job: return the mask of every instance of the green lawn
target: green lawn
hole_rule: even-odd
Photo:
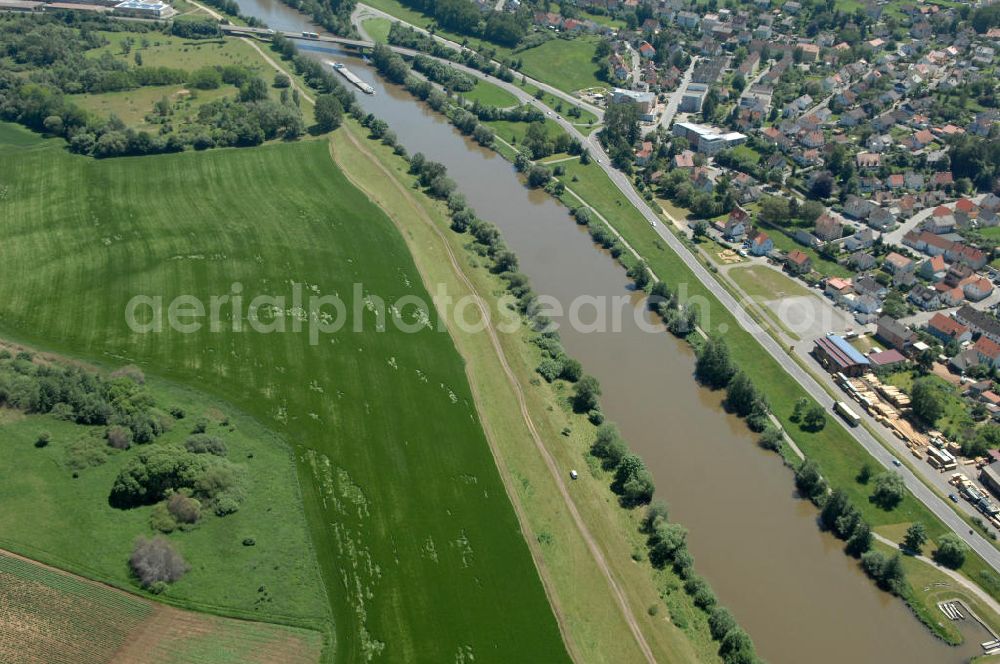
[[[790,278],[777,270],[762,265],[755,265],[746,267],[735,268],[729,271],[729,276],[749,295],[761,303],[785,297],[810,296],[811,292],[799,282]]]
[[[478,421],[462,363],[447,333],[436,329],[434,308],[424,320],[409,306],[400,315],[415,330],[407,335],[390,321],[384,331],[376,330],[378,297],[391,304],[406,295],[430,301],[405,245],[391,222],[332,165],[325,141],[98,161],[66,154],[59,145],[16,153],[4,177],[7,194],[0,202],[5,259],[0,267],[0,333],[68,354],[136,363],[150,374],[193,386],[240,409],[292,444],[307,516],[334,618],[337,660],[358,661],[378,653],[386,661],[454,661],[457,652],[468,661],[567,661],[564,645]],[[184,293],[203,299],[232,292],[234,282],[242,287],[242,331],[230,328],[231,305],[223,305],[221,331],[135,333],[124,324],[125,305],[136,295],[162,296],[165,304]],[[305,293],[343,297],[359,332],[349,325],[310,344],[308,328],[294,331],[301,312],[292,303],[292,282],[305,284]],[[288,298],[282,306],[273,302],[251,317],[245,312],[257,295]],[[283,324],[287,331],[270,333],[260,326]],[[351,296],[356,283],[366,297]]]
[[[135,52],[141,53],[143,66],[160,66],[191,70],[204,66],[223,66],[237,64],[253,67],[259,63],[259,57],[250,46],[238,39],[226,39],[194,41],[156,32],[140,35],[124,32],[99,32],[109,41],[108,45],[88,52],[88,57],[98,57],[103,53],[108,53],[134,64]],[[127,53],[122,50],[122,42],[130,38],[135,42]]]
[[[525,122],[517,122],[502,120],[490,121],[482,123],[494,129],[496,135],[516,147],[524,138],[530,125]],[[553,120],[547,118],[544,122],[545,128],[549,136],[555,137],[563,133],[563,129]]]
[[[607,83],[597,78],[598,64],[593,60],[599,38],[595,37],[580,37],[572,39],[552,39],[536,47],[517,52],[515,56],[523,61],[521,71],[528,76],[543,81],[568,93],[591,87],[608,87]]]
[[[518,101],[516,97],[493,83],[477,79],[476,85],[471,91],[460,93],[467,101],[479,101],[482,105],[503,108],[512,107],[518,105]]]
[[[711,304],[710,319],[702,319],[709,333],[719,335],[727,341],[734,362],[752,378],[758,388],[766,395],[775,415],[803,452],[815,461],[832,486],[843,488],[868,522],[874,527],[922,521],[933,539],[947,531],[946,527],[925,507],[909,494],[893,511],[882,510],[869,502],[871,488],[860,484],[855,479],[863,466],[872,463],[871,456],[847,432],[836,418],[829,416],[825,428],[815,432],[804,431],[790,419],[796,401],[805,395],[801,388],[776,360],[764,352],[755,340],[717,300],[711,288],[702,284],[662,241],[637,210],[623,201],[623,197],[599,167],[593,165],[583,166],[576,162],[566,162],[568,178],[577,176],[578,183],[566,182],[593,207],[607,217],[628,242],[644,257],[656,275],[673,287],[685,283],[689,297],[703,297]],[[1000,598],[1000,580],[981,558],[973,554],[968,557],[962,572],[996,598]],[[568,195],[564,200],[569,205],[577,205]]]
[[[388,43],[388,35],[393,21],[383,18],[370,18],[362,22],[363,27],[374,42]]]

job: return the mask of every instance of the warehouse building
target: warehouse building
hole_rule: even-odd
[[[831,334],[816,340],[813,351],[813,355],[824,368],[831,373],[842,373],[848,376],[860,376],[870,368],[870,361],[858,350],[851,346],[849,342],[839,335]]]

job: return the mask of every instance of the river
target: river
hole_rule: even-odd
[[[646,332],[631,315],[625,315],[619,332],[583,333],[565,326],[560,331],[565,348],[601,381],[603,408],[654,475],[658,497],[668,501],[672,519],[686,525],[697,569],[752,636],[761,655],[773,664],[839,664],[846,662],[937,664],[963,662],[982,651],[977,644],[986,633],[969,628],[965,645],[953,649],[937,639],[914,618],[902,602],[879,590],[842,551],[843,543],[817,529],[815,507],[795,496],[792,477],[777,455],[761,450],[743,422],[721,410],[721,395],[700,388],[693,379],[694,355],[688,346],[667,334]],[[356,57],[303,44],[303,52],[349,62],[351,69],[376,89],[375,96],[356,95],[365,109],[386,120],[410,153],[421,152],[444,165],[478,214],[498,226],[536,290],[567,304],[580,295],[611,297],[630,296],[629,309],[645,316],[643,299],[631,291],[623,269],[570,219],[566,209],[543,192],[523,187],[509,162],[463,137],[443,119],[396,86],[388,85]],[[273,29],[318,31],[305,17],[275,0],[238,0],[243,13],[261,18]]]

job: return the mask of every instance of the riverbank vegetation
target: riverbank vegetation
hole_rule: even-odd
[[[618,496],[619,504],[627,510],[650,504],[655,490],[652,477],[639,457],[631,453],[614,425],[606,422],[599,404],[600,388],[596,379],[583,373],[579,362],[567,356],[555,331],[550,330],[549,320],[540,314],[527,277],[517,271],[516,257],[507,248],[497,228],[489,222],[481,220],[457,196],[453,187],[442,184],[448,181],[445,166],[428,160],[420,153],[411,156],[409,171],[429,195],[446,201],[452,218],[451,229],[458,233],[469,233],[474,240],[473,250],[488,261],[492,271],[503,278],[511,295],[516,298],[518,312],[527,318],[536,335],[533,340],[542,352],[543,359],[536,370],[549,383],[561,379],[573,386],[567,402],[573,411],[585,415],[591,424],[598,427],[590,452],[601,461],[602,469],[609,474],[611,490]],[[757,661],[752,642],[718,603],[707,582],[693,572],[694,559],[686,549],[683,527],[667,522],[667,511],[665,505],[659,504],[650,508],[643,525],[651,562],[661,569],[669,565],[683,582],[683,588],[695,606],[705,612],[705,621],[715,615],[727,615],[725,622],[719,617],[711,635],[719,642],[719,655],[725,663]]]
[[[874,532],[892,533],[897,527],[919,522],[925,525],[931,543],[937,548],[940,538],[949,531],[931,512],[907,492],[896,507],[887,511],[871,501],[872,487],[857,482],[860,470],[870,463],[869,454],[837,423],[821,427],[811,426],[803,420],[807,411],[823,409],[804,394],[796,382],[769,356],[761,352],[758,344],[739,324],[662,242],[637,210],[626,204],[624,198],[601,170],[572,161],[565,163],[566,175],[562,180],[589,203],[595,212],[612,221],[614,228],[646,260],[654,274],[674,285],[684,284],[688,299],[699,298],[709,303],[709,319],[703,309],[698,310],[699,320],[709,334],[715,333],[724,338],[733,364],[750,377],[760,392],[766,395],[781,430],[764,429],[761,439],[762,445],[780,452],[790,467],[796,468],[801,461],[784,441],[784,435],[790,436],[810,461],[810,468],[823,477],[825,485],[845,492]],[[960,572],[996,599],[1000,598],[1000,577],[978,556],[970,551]],[[948,639],[962,638],[938,626],[925,602],[911,595],[906,598],[911,607],[932,630]],[[623,265],[632,266],[636,259],[623,252]],[[567,205],[580,205],[580,201],[567,195],[562,198]],[[688,338],[697,349],[702,342],[697,334]]]

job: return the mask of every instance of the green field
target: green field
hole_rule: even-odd
[[[175,125],[187,124],[197,117],[198,110],[202,104],[228,96],[235,96],[238,91],[234,86],[225,85],[213,90],[191,90],[182,84],[175,86],[149,86],[126,91],[89,94],[70,95],[69,98],[80,107],[101,117],[107,117],[112,114],[118,116],[127,126],[137,129],[156,129],[158,125],[146,123],[145,117],[153,112],[154,104],[162,98],[167,98],[172,108],[171,123]]]
[[[0,269],[0,333],[66,354],[136,363],[152,375],[199,388],[272,428],[293,447],[307,514],[334,616],[337,659],[353,661],[380,653],[385,661],[565,661],[568,656],[480,426],[461,361],[447,333],[436,331],[433,307],[425,319],[408,306],[400,314],[417,331],[406,335],[389,320],[384,332],[376,330],[376,296],[391,304],[406,294],[429,300],[404,243],[388,219],[333,166],[324,142],[97,161],[69,155],[55,142],[43,148],[7,151],[0,214],[5,240],[5,260]],[[185,293],[204,299],[229,293],[238,281],[244,294],[243,313],[255,295],[292,297],[292,282],[305,284],[305,294],[342,295],[363,331],[326,334],[310,345],[307,330],[292,331],[302,311],[272,303],[235,333],[229,326],[231,307],[222,306],[222,331],[134,333],[124,323],[125,306],[134,295],[162,296],[164,304]],[[270,334],[252,328],[287,320],[287,332]],[[366,297],[350,297],[356,282]]]
[[[811,296],[810,291],[799,282],[788,277],[778,271],[765,266],[757,265],[753,266],[736,268],[729,271],[728,275],[749,295],[761,303],[784,297],[805,296]]]
[[[164,607],[114,589],[0,552],[0,662],[53,662],[79,664],[110,664],[114,662],[132,662],[146,664],[266,664],[277,661],[293,664],[309,664],[318,660],[322,644],[320,633],[263,623],[222,618]]]
[[[471,91],[460,93],[462,97],[469,101],[479,101],[482,105],[503,108],[508,108],[518,105],[518,101],[516,97],[505,90],[494,84],[478,79],[476,85]]]
[[[530,125],[525,122],[515,122],[503,120],[495,120],[482,123],[493,129],[496,136],[512,144],[516,147],[524,138]],[[543,122],[548,136],[553,138],[563,133],[563,129],[553,120],[548,118]]]
[[[597,78],[598,66],[593,60],[599,38],[593,37],[581,37],[570,40],[562,39],[552,39],[536,47],[517,52],[515,56],[524,62],[520,71],[529,76],[547,83],[564,91],[571,92],[592,87],[608,87],[607,83]]]
[[[388,43],[388,35],[393,21],[383,18],[371,18],[363,21],[362,26],[374,42]]]

